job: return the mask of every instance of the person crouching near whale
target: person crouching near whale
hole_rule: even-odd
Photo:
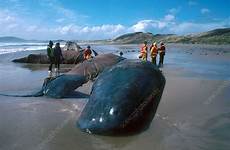
[[[84,51],[84,59],[87,60],[92,58],[92,54],[91,47],[88,45],[86,49]]]
[[[140,50],[140,52],[139,59],[140,57],[143,61],[147,61],[147,55],[148,51],[147,42],[146,40]]]
[[[47,55],[50,63],[48,73],[48,77],[52,77],[52,67],[55,61],[54,59],[54,55],[53,42],[51,41],[49,41],[49,44],[47,46]]]
[[[55,70],[55,76],[58,76],[60,73],[60,65],[61,63],[64,59],[62,53],[61,46],[60,48],[60,43],[56,43],[54,49],[54,53],[55,67],[54,72]]]
[[[153,64],[156,65],[156,60],[158,52],[157,43],[155,42],[151,45],[150,49],[150,53],[152,61]]]

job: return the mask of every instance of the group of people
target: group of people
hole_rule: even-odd
[[[48,73],[48,76],[51,77],[52,77],[53,73],[52,69],[53,63],[55,66],[54,71],[54,75],[57,76],[60,74],[60,65],[64,59],[60,45],[60,43],[56,43],[54,47],[53,48],[54,43],[51,41],[49,41],[49,43],[47,47],[47,55],[50,62]],[[83,51],[83,54],[84,60],[87,60],[92,58],[92,51],[90,46],[86,46],[88,47]],[[93,50],[95,56],[98,54]]]
[[[64,59],[64,57],[63,57],[60,45],[60,43],[56,43],[54,49],[53,47],[54,43],[51,41],[49,41],[49,43],[47,47],[47,55],[49,59],[50,62],[48,74],[49,77],[52,77],[52,68],[53,64],[55,64],[55,68],[54,71],[56,77],[60,72],[60,64]]]
[[[54,47],[53,48],[54,43],[51,41],[49,41],[49,43],[47,47],[47,55],[49,59],[50,62],[48,74],[49,77],[52,77],[52,68],[53,64],[55,64],[55,68],[54,70],[55,76],[58,76],[60,72],[60,65],[61,63],[64,59],[60,45],[60,43],[56,43]],[[158,49],[156,41],[155,43],[154,41],[149,48],[152,63],[156,65],[156,60],[158,53],[159,55],[159,65],[160,67],[163,66],[165,51],[165,46],[163,42],[160,43],[160,47]],[[146,40],[141,48],[139,58],[140,58],[144,61],[147,61],[148,53],[148,49],[147,42]],[[93,50],[95,57],[97,54],[93,49],[92,51],[90,46],[86,46],[88,47],[85,50],[84,48],[83,54],[84,60],[87,60],[92,58],[92,52]],[[120,55],[124,54],[121,51]]]
[[[160,67],[163,66],[164,58],[165,54],[165,50],[166,50],[165,46],[163,42],[160,43],[160,45],[159,49],[156,42],[153,42],[149,48],[151,59],[152,63],[156,65],[156,60],[158,53],[159,55],[159,65]],[[140,50],[140,52],[139,59],[140,57],[143,61],[147,61],[148,53],[148,49],[147,42],[146,40]]]

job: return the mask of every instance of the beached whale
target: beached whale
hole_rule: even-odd
[[[106,68],[108,68],[121,61],[125,59],[125,58],[112,54],[105,54],[103,55],[99,55],[92,59],[85,61],[82,63],[77,65],[68,72],[65,74],[53,79],[51,78],[47,78],[44,83],[41,91],[36,94],[37,95],[42,94],[50,97],[57,98],[62,98],[66,96],[82,85],[90,80],[95,79],[98,75],[100,73]]]
[[[64,60],[61,62],[64,64],[76,64],[80,63],[84,61],[84,57],[83,56],[84,50],[75,42],[71,41],[67,41],[64,47],[62,48],[62,52]],[[39,54],[29,54],[28,56],[12,60],[14,61],[12,62],[20,63],[24,63],[41,64],[49,64],[50,62],[50,60],[48,58],[46,53],[43,53]]]
[[[67,41],[65,46],[62,49],[62,54],[64,59],[62,61],[63,64],[77,64],[83,62],[85,60],[84,57],[84,49],[81,48],[76,42],[68,41]],[[18,63],[23,63],[40,64],[49,64],[50,62],[49,58],[48,58],[46,53],[41,53],[39,54],[29,54],[29,55],[25,57],[19,58],[12,60],[13,62]],[[92,48],[92,53],[96,56],[99,54],[94,50]]]
[[[100,74],[93,85],[89,100],[84,109],[78,121],[77,120],[77,125],[82,131],[94,134],[109,135],[121,135],[132,134],[137,133],[143,130],[148,128],[154,116],[161,98],[163,91],[165,83],[165,79],[161,71],[149,62],[141,62],[138,60],[124,60],[107,70]]]
[[[29,54],[28,56],[12,60],[14,61],[12,62],[19,63],[23,63],[40,64],[49,64],[50,62],[50,61],[47,56],[47,54],[40,53],[42,54]],[[69,51],[62,51],[63,56],[64,60],[61,62],[64,64],[76,64],[80,63],[84,61],[83,52],[83,50],[77,51],[71,50],[67,50]]]
[[[7,96],[22,97],[36,97],[45,95],[46,96],[56,98],[62,98],[66,96],[85,83],[92,79],[96,78],[100,72],[102,72],[105,68],[110,67],[125,59],[125,58],[112,54],[102,54],[104,55],[99,55],[91,59],[78,64],[68,72],[62,75],[52,78],[46,78],[40,91],[33,94],[19,95],[0,94],[1,95]]]

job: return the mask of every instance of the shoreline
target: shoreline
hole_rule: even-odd
[[[230,76],[230,71],[227,69],[230,64],[230,48],[227,52],[228,47],[223,48],[222,46],[218,48],[212,46],[212,49],[200,47],[194,47],[194,45],[181,45],[179,46],[174,44],[172,45],[166,45],[165,65],[163,69],[167,73],[171,73],[177,75],[186,75],[187,71],[189,76],[193,75],[196,77],[201,77],[205,78],[208,77],[224,79],[228,79],[228,76]],[[134,59],[138,58],[139,49],[139,45],[99,45],[91,47],[96,50],[99,54],[108,53],[113,53],[119,55],[119,51],[123,51],[124,55],[122,56],[129,59]],[[0,63],[3,64],[7,63],[12,64],[16,66],[21,66],[30,70],[39,70],[40,67],[43,71],[48,65],[32,64],[14,63],[10,62],[14,59],[19,58],[26,56],[30,54],[35,54],[46,53],[46,50],[36,50],[34,51],[27,51],[4,54],[0,55]],[[68,69],[74,65],[65,65],[64,70],[70,70]],[[150,57],[148,59],[150,62]]]
[[[210,49],[208,50],[213,49],[220,48],[226,50],[228,54],[230,50],[229,47],[230,49],[230,44],[200,44],[184,43],[169,43],[165,42],[166,45],[172,47],[189,47],[193,46],[203,48]],[[117,43],[101,43],[85,42],[78,42],[80,43],[76,43],[79,45],[85,47],[88,45],[97,46],[105,45],[110,46],[138,46],[142,44],[140,43],[133,43],[129,44]],[[29,51],[33,52],[38,51],[43,51],[47,49],[45,47],[44,49],[26,50],[16,51],[4,53],[0,54],[0,55],[12,53],[22,52]],[[41,43],[45,45],[40,45],[42,46],[46,46],[45,43]],[[148,45],[150,45],[153,43],[148,43]],[[62,45],[63,48],[64,44],[64,42]],[[20,45],[21,44],[17,45],[20,46]],[[14,46],[16,45],[11,45]],[[14,44],[13,42],[12,44]],[[23,44],[25,44],[24,42]]]

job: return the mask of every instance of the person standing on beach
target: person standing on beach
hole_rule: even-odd
[[[147,61],[147,53],[148,51],[147,42],[146,40],[141,48],[139,58],[140,58],[144,61]]]
[[[84,59],[87,60],[91,58],[92,58],[92,54],[91,47],[88,45],[86,49],[84,51]]]
[[[54,50],[54,54],[55,64],[55,70],[54,70],[55,72],[55,76],[58,76],[60,72],[60,64],[63,59],[64,59],[62,53],[60,45],[60,43],[56,43]]]
[[[54,63],[54,57],[53,42],[51,41],[49,41],[49,43],[47,47],[47,55],[49,59],[50,63],[48,73],[48,77],[52,77],[52,66]]]
[[[121,50],[119,54],[122,58],[123,55],[123,52]]]
[[[150,51],[152,62],[152,63],[156,65],[156,60],[158,52],[157,43],[155,42],[151,45],[150,50]]]
[[[159,62],[159,67],[163,66],[164,59],[165,53],[165,49],[166,49],[164,44],[162,41],[160,44],[159,53],[160,57]]]

